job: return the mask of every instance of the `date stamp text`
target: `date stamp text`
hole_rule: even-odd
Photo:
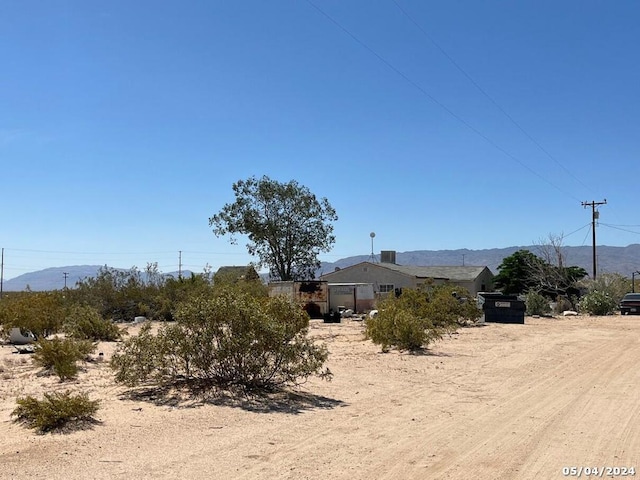
[[[562,468],[562,476],[577,477],[583,477],[608,478],[617,477],[633,477],[636,473],[635,467],[623,467],[601,466],[566,466]]]

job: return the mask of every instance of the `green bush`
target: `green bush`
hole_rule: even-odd
[[[322,369],[328,355],[326,347],[316,345],[307,337],[309,318],[299,306],[280,297],[272,298],[257,297],[232,286],[217,289],[215,295],[203,295],[181,304],[175,311],[176,324],[161,326],[157,334],[153,334],[149,325],[143,326],[139,334],[125,341],[114,355],[111,364],[116,373],[116,381],[132,386],[144,383],[165,386],[181,383],[206,389],[214,387],[247,390],[267,390],[300,383],[313,374],[330,379],[330,372]]]
[[[415,351],[427,347],[432,341],[442,338],[443,335],[454,331],[462,325],[477,320],[482,313],[473,302],[465,300],[469,292],[451,285],[440,285],[417,289],[404,289],[399,297],[389,296],[382,301],[379,306],[379,312],[376,317],[367,319],[365,333],[366,337],[386,351],[393,347],[403,350]]]
[[[34,363],[56,374],[62,381],[73,378],[77,375],[79,369],[77,362],[84,359],[95,350],[95,346],[89,341],[85,340],[77,340],[66,338],[55,338],[50,340],[42,339],[35,343],[35,352],[33,357]]]
[[[401,350],[417,351],[427,345],[437,336],[433,325],[427,325],[425,319],[418,318],[413,312],[392,306],[386,305],[375,317],[367,319],[366,324],[366,336],[374,343],[381,346],[382,350],[386,352],[393,346]]]
[[[0,304],[0,322],[6,331],[13,327],[18,327],[25,331],[30,331],[38,337],[44,337],[60,331],[65,315],[64,298],[60,292],[23,292],[5,297]]]
[[[546,315],[551,312],[551,308],[548,299],[539,293],[534,291],[529,291],[526,295],[525,299],[526,311],[527,315]]]
[[[98,341],[115,341],[120,339],[122,335],[119,327],[110,320],[103,319],[95,308],[83,305],[74,305],[70,309],[63,327],[64,332],[70,337],[80,339]]]
[[[623,296],[631,290],[631,280],[617,273],[602,273],[604,274],[599,274],[595,280],[590,279],[586,279],[581,282],[581,287],[587,290],[588,293],[597,291],[606,294],[617,303],[621,300]]]
[[[64,393],[45,393],[42,401],[30,396],[17,399],[17,406],[10,415],[16,417],[15,421],[23,423],[30,428],[35,429],[42,433],[62,429],[69,426],[74,426],[80,428],[87,422],[91,423],[95,422],[93,415],[99,410],[99,401],[89,399],[87,394],[71,395],[68,391]]]
[[[608,315],[614,313],[619,302],[607,292],[596,290],[594,290],[585,295],[580,301],[579,306],[581,312],[585,312],[591,315]]]

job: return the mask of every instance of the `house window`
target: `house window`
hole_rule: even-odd
[[[394,285],[392,284],[381,284],[379,287],[379,291],[380,293],[384,293],[393,292],[394,290]]]

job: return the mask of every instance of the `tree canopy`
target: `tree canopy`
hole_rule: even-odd
[[[519,294],[527,292],[535,283],[533,276],[534,266],[543,261],[529,250],[523,249],[517,251],[510,256],[504,258],[502,262],[498,267],[499,272],[494,278],[494,284],[496,288],[501,290],[505,294]]]
[[[557,265],[552,264],[550,260],[544,259],[527,250],[522,249],[505,258],[498,268],[499,272],[494,279],[495,286],[506,294],[521,294],[533,291],[540,293],[550,298],[555,298],[560,295],[570,297],[578,294],[577,282],[588,275],[584,268],[576,266],[564,267],[564,260],[558,248]]]
[[[320,267],[319,254],[330,250],[335,242],[332,222],[337,220],[337,214],[326,198],[319,199],[306,187],[293,180],[283,184],[264,175],[259,179],[255,177],[235,182],[232,186],[236,201],[226,205],[208,220],[216,236],[230,235],[231,244],[237,243],[236,235],[244,235],[248,237],[247,252],[258,257],[257,267],[269,267],[271,276],[283,280],[300,280],[314,278],[316,270]]]

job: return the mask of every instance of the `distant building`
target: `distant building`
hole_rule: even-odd
[[[473,297],[479,292],[493,290],[493,274],[487,266],[419,266],[399,265],[395,264],[395,251],[382,251],[380,263],[364,262],[321,275],[320,279],[332,283],[367,283],[373,285],[375,293],[384,295],[400,288],[415,288],[430,282],[436,285],[447,283],[457,285],[468,290]]]
[[[268,291],[270,296],[284,296],[294,302],[300,303],[311,318],[322,318],[325,314],[329,312],[328,291],[327,281],[311,280],[309,281],[286,281],[272,282],[268,284]]]
[[[223,266],[218,269],[214,275],[214,284],[216,281],[235,282],[242,280],[255,280],[260,279],[260,277],[252,265],[247,266]]]

